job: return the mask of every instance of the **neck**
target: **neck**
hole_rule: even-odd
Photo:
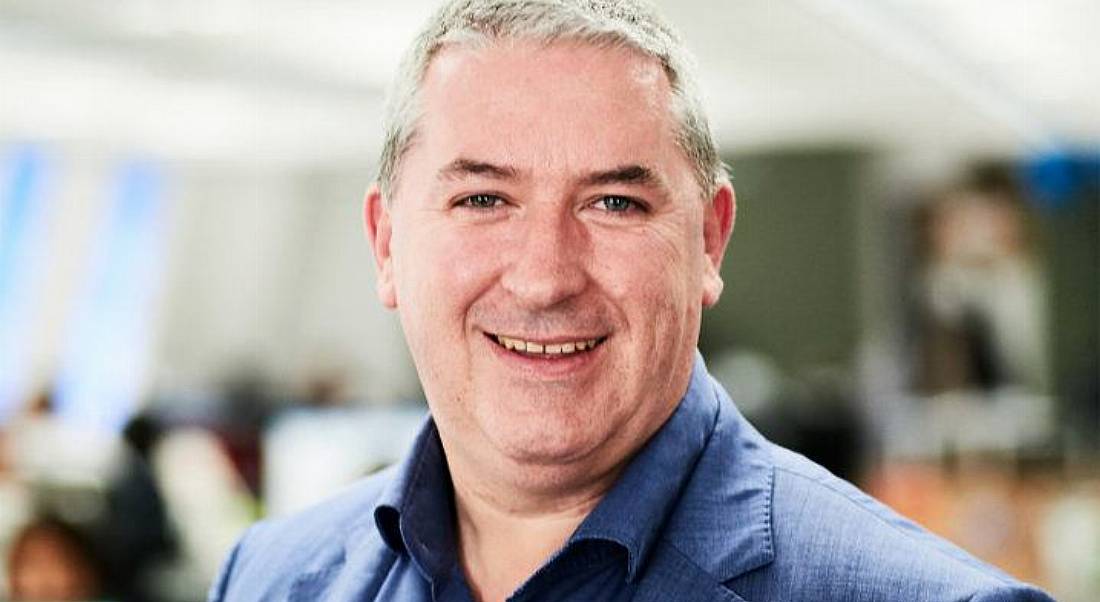
[[[493,486],[490,479],[464,478],[464,471],[456,470],[453,461],[451,467],[456,506],[459,558],[475,598],[482,601],[505,600],[562,546],[603,497],[618,476],[622,467],[617,467],[598,479],[585,479],[584,483],[573,487],[563,487],[560,482],[553,487],[537,491],[515,485]]]

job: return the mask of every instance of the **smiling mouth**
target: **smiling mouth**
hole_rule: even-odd
[[[591,351],[603,343],[607,338],[606,336],[589,339],[551,343],[539,343],[505,336],[486,333],[489,339],[508,350],[528,356],[550,358],[574,355]]]

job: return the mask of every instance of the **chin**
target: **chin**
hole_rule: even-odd
[[[500,452],[516,463],[537,466],[566,465],[584,459],[607,438],[588,430],[585,425],[570,421],[561,421],[541,417],[533,420],[526,424],[519,423],[513,418],[486,430]]]

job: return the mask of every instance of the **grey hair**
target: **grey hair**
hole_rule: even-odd
[[[432,59],[446,45],[476,45],[506,39],[530,39],[542,42],[577,41],[607,48],[625,47],[657,60],[663,67],[672,89],[672,108],[678,120],[677,141],[691,163],[699,187],[708,198],[727,177],[725,167],[720,159],[703,109],[696,82],[694,60],[674,30],[643,0],[451,0],[434,14],[406,52],[389,93],[384,122],[385,138],[379,165],[378,180],[386,199],[393,194],[402,158],[415,141],[419,109],[417,100],[420,87]]]

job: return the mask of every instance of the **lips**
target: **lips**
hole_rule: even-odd
[[[543,357],[570,356],[575,354],[593,350],[605,341],[607,337],[600,337],[574,340],[562,339],[555,341],[535,341],[495,334],[488,334],[488,338],[506,349],[526,355]]]

